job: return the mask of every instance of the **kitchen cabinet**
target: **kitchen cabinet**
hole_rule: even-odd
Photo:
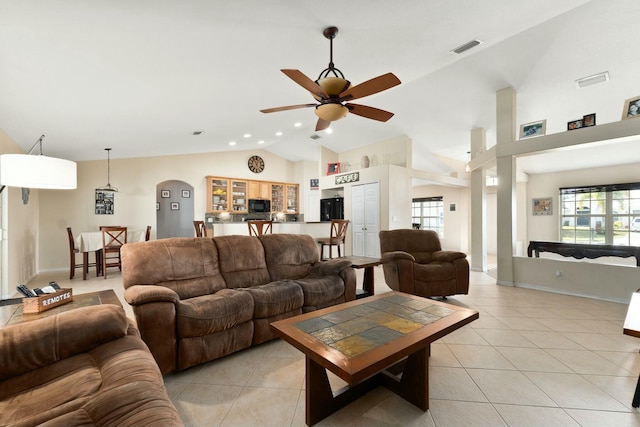
[[[248,181],[229,178],[207,176],[207,213],[214,213],[229,212],[240,213],[248,213]]]
[[[248,181],[248,199],[256,199],[271,200],[271,183],[264,181]]]
[[[208,213],[221,213],[225,212],[236,213],[248,213],[248,199],[254,199],[271,200],[271,212],[281,212],[291,214],[299,212],[299,184],[276,183],[265,181],[253,181],[223,177],[207,176],[207,195],[206,208]]]

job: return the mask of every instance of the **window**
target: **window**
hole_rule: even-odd
[[[417,229],[427,229],[436,231],[441,239],[444,237],[443,234],[444,229],[443,224],[443,213],[444,211],[443,196],[435,197],[413,199],[412,204],[412,219],[413,227]]]
[[[640,246],[640,228],[636,227],[636,219],[640,217],[640,183],[632,183],[628,184],[621,184],[566,188],[560,188],[561,222],[561,242],[592,244],[609,244],[627,246]]]

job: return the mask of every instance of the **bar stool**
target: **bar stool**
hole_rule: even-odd
[[[272,234],[272,221],[268,220],[248,220],[247,223],[249,230],[249,236],[256,236],[264,234]]]
[[[330,237],[326,238],[318,238],[317,242],[321,244],[320,254],[320,258],[323,259],[324,251],[324,247],[327,246],[329,247],[329,259],[333,258],[332,257],[332,247],[337,245],[338,253],[338,257],[341,257],[341,245],[345,245],[346,234],[349,222],[349,220],[332,220],[331,223],[330,233]]]

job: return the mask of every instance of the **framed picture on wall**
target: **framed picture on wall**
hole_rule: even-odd
[[[172,202],[170,206],[171,206],[171,210],[179,210],[180,208],[180,204],[177,202]]]
[[[164,198],[170,198],[171,192],[170,194],[170,190],[161,190],[161,197]]]
[[[532,206],[532,211],[534,216],[547,215],[552,215],[552,197],[546,197],[544,198],[532,198],[533,205]]]
[[[182,198],[190,198],[190,190],[182,190]]]

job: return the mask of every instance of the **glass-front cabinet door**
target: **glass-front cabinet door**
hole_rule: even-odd
[[[231,180],[231,200],[232,202],[230,208],[234,213],[248,212],[248,181]]]
[[[298,213],[298,185],[286,185],[286,213]]]
[[[284,212],[284,184],[272,184],[271,189],[271,212]]]
[[[229,180],[225,178],[207,177],[207,210],[209,213],[222,212],[228,211],[228,194]]]

